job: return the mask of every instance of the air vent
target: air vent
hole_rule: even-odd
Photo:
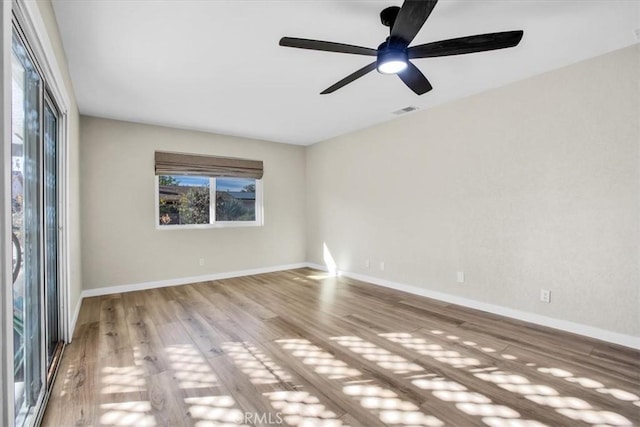
[[[400,115],[408,113],[413,111],[418,110],[418,107],[413,106],[409,106],[393,112],[394,115]]]

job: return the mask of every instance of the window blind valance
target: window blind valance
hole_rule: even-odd
[[[165,152],[155,151],[155,175],[188,175],[215,177],[232,177],[261,179],[263,175],[263,162],[254,160],[213,156]]]

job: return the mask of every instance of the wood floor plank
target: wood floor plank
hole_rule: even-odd
[[[121,296],[119,294],[101,297],[100,312],[100,336],[99,351],[101,356],[109,355],[118,353],[123,348],[130,348],[130,343],[123,305]]]
[[[128,426],[261,425],[286,424],[296,426],[429,426],[550,427],[640,426],[640,352],[634,350],[495,315],[304,268],[244,277],[84,299],[71,344],[66,347],[43,421],[42,426]]]
[[[98,418],[97,412],[98,392],[98,373],[97,362],[88,358],[62,361],[55,381],[42,423],[42,425],[59,426],[71,426],[86,427],[96,425]]]
[[[175,382],[171,372],[162,372],[147,378],[147,391],[146,395],[147,399],[142,409],[143,417],[153,421],[157,426],[168,427],[190,424],[188,405],[182,400],[182,396]]]
[[[154,323],[144,306],[135,306],[130,312],[127,318],[130,341],[130,344],[134,352],[135,364],[143,368],[147,375],[154,375],[168,370],[169,363],[163,350],[162,341]]]

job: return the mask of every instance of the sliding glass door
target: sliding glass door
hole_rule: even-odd
[[[58,201],[57,176],[58,114],[52,101],[46,94],[46,87],[38,70],[18,32],[14,30],[12,48],[12,135],[11,148],[12,195],[13,289],[14,403],[15,425],[20,426],[31,423],[43,400],[57,356],[61,350],[60,337],[58,275]]]

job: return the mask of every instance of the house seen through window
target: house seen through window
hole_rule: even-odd
[[[250,178],[228,177],[218,177],[214,178],[199,176],[158,175],[158,226],[165,227],[184,225],[260,225],[259,219],[259,202],[260,180]]]

